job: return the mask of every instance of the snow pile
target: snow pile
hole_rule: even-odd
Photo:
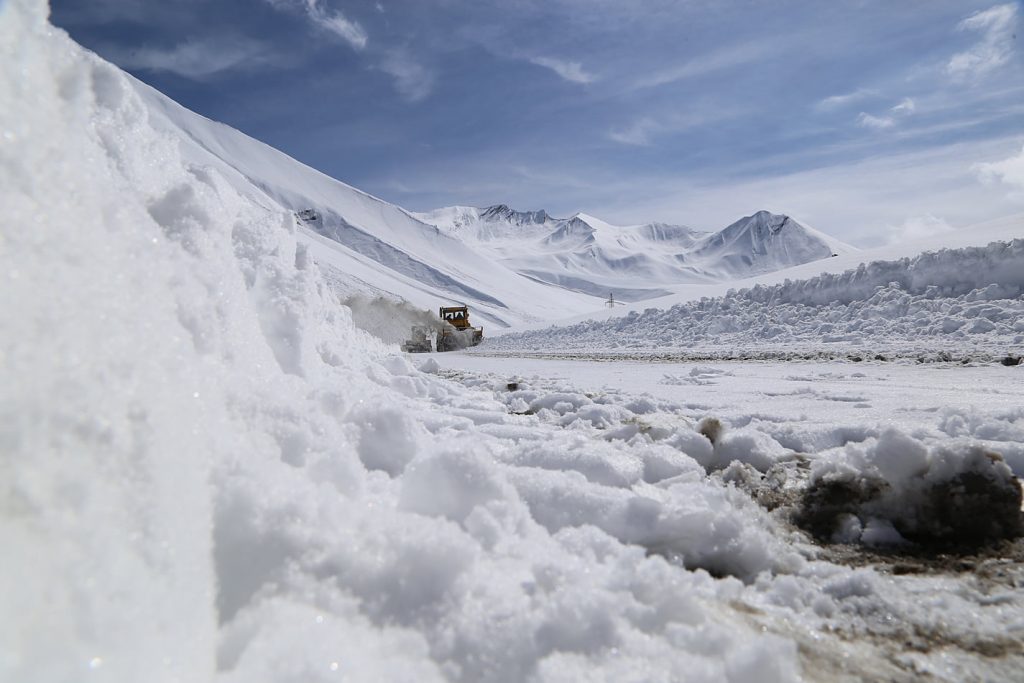
[[[840,274],[824,274],[813,279],[733,291],[722,297],[709,298],[607,320],[506,335],[488,342],[488,351],[675,351],[710,357],[767,356],[795,353],[841,353],[914,355],[944,351],[951,358],[973,353],[996,357],[1024,346],[1024,238],[982,247],[940,251],[890,262],[874,262]]]
[[[355,327],[311,263],[291,210],[241,196],[219,169],[182,159],[182,142],[149,124],[150,113],[127,76],[79,48],[48,23],[41,3],[13,0],[0,14],[0,132],[0,196],[5,226],[0,267],[6,282],[0,317],[2,343],[0,533],[6,552],[0,572],[0,677],[4,680],[336,680],[560,680],[588,678],[667,680],[789,681],[798,678],[794,643],[717,612],[744,589],[742,582],[684,570],[674,559],[752,581],[760,573],[799,567],[760,508],[741,492],[702,479],[702,469],[682,450],[637,439],[624,446],[594,436],[605,421],[615,427],[626,413],[570,396],[535,396],[537,415],[514,415],[491,395],[418,372],[406,359]]]
[[[564,380],[504,375],[477,376],[450,369],[465,385],[485,388],[523,419],[541,421],[527,430],[508,419],[479,427],[485,433],[519,439],[520,447],[507,449],[504,461],[555,473],[546,487],[530,488],[530,479],[543,476],[534,470],[517,471],[514,480],[536,519],[564,534],[574,519],[587,518],[611,535],[628,538],[685,565],[744,576],[738,559],[759,561],[761,548],[790,564],[761,572],[719,611],[742,604],[746,618],[796,641],[811,665],[804,673],[819,679],[898,680],[927,673],[942,681],[1013,677],[1020,664],[1019,542],[1000,555],[945,559],[951,565],[969,568],[927,576],[915,571],[934,572],[934,550],[976,551],[974,544],[960,545],[944,528],[966,513],[985,521],[976,529],[1009,527],[1020,512],[1004,494],[1014,482],[981,441],[961,435],[952,440],[943,432],[973,430],[992,439],[1012,439],[1016,412],[947,410],[933,430],[920,423],[913,434],[882,425],[829,423],[801,455],[783,451],[763,462],[761,471],[720,451],[731,434],[768,436],[769,431],[791,441],[806,428],[807,416],[796,413],[783,417],[746,406],[729,422],[709,416],[686,394],[704,385],[668,385],[659,396],[622,393],[614,389],[580,392]],[[846,544],[801,553],[801,536],[785,534],[785,522],[799,513],[813,469],[819,489],[834,470],[847,472],[849,481],[872,480],[879,489],[894,491],[886,500],[868,497],[833,512],[824,542],[841,541]],[[802,558],[845,555],[858,562],[877,545],[888,546],[889,566],[852,570],[827,562]],[[771,513],[767,517],[740,504],[743,514],[716,515],[715,491],[739,502],[747,490]],[[518,364],[506,359],[443,357],[442,364],[457,366],[464,359],[479,367],[510,368]],[[577,378],[608,378],[607,363],[579,363]],[[617,505],[612,491],[628,486],[644,495],[629,506]],[[998,374],[1001,391],[1013,385],[1000,369],[980,367],[955,370],[972,374]],[[731,534],[737,520],[754,521],[765,534]],[[566,373],[572,362],[532,360],[526,364]],[[919,525],[913,546],[896,529],[912,519]],[[945,373],[949,370],[898,366],[894,370],[915,375]],[[923,474],[931,487],[914,483],[924,452],[929,471]],[[704,479],[693,461],[705,458],[712,475]],[[913,502],[901,517],[900,493]],[[600,449],[597,438],[613,444],[615,449]],[[927,395],[936,388],[923,385],[916,392]],[[564,425],[563,431],[544,431],[545,426]],[[598,411],[610,420],[586,419]],[[731,559],[728,566],[715,565],[723,556]],[[977,515],[979,505],[988,503],[984,516]],[[660,375],[655,367],[649,374],[655,383]],[[938,509],[945,500],[953,514]],[[975,472],[989,485],[979,487]],[[644,364],[622,363],[627,370]],[[882,375],[885,368],[865,368]],[[671,526],[661,522],[674,515]]]
[[[899,545],[910,539],[918,542],[956,546],[979,546],[997,540],[1018,538],[1024,531],[1021,485],[1000,455],[976,445],[957,450],[946,447],[929,447],[920,441],[893,429],[888,429],[875,438],[826,455],[814,463],[798,522],[819,537],[845,543],[860,542],[871,545]]]

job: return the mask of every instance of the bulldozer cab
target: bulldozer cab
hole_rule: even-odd
[[[443,321],[447,322],[457,329],[462,330],[470,328],[468,308],[465,306],[459,306],[457,307],[440,307],[439,312],[439,316]]]

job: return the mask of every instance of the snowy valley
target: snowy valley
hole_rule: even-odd
[[[858,251],[791,218],[762,211],[739,220],[716,233],[705,233],[682,226],[651,224],[619,227],[585,214],[557,220],[543,211],[519,212],[501,204],[487,208],[452,207],[414,214],[335,180],[238,131],[195,114],[146,85],[129,77],[130,86],[140,94],[155,128],[177,139],[188,162],[216,168],[234,189],[257,204],[292,211],[298,218],[298,237],[340,297],[382,297],[430,311],[445,303],[467,304],[494,330],[544,323],[602,309],[610,294],[622,301],[639,301],[675,294],[679,285],[726,282]]]
[[[731,682],[1017,680],[1024,665],[1024,554],[1020,480],[1024,472],[1024,215],[917,243],[862,253],[789,217],[759,212],[712,234],[664,224],[614,226],[590,216],[458,207],[416,215],[327,177],[232,129],[194,114],[78,45],[50,23],[45,2],[14,0],[0,6],[0,278],[0,544],[0,681],[726,681]],[[368,308],[406,329],[415,312],[465,302],[489,329],[483,344],[469,351],[414,356],[369,331],[383,324]],[[610,291],[632,305],[603,307]]]

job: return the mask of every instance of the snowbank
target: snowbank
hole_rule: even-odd
[[[947,249],[889,262],[874,262],[840,274],[825,274],[811,279],[728,292],[725,296],[679,304],[668,309],[652,309],[600,322],[589,321],[569,326],[506,335],[487,341],[487,351],[594,352],[628,353],[641,351],[678,352],[711,357],[782,355],[794,353],[920,355],[941,351],[957,359],[974,354],[989,359],[1003,356],[1024,346],[1024,238],[976,248]]]
[[[6,552],[0,571],[0,679],[37,681],[304,680],[498,680],[643,677],[648,680],[796,680],[798,660],[792,643],[716,616],[706,605],[738,589],[649,554],[645,546],[664,544],[693,564],[750,578],[780,562],[762,512],[740,493],[687,480],[700,469],[685,455],[662,455],[655,480],[679,471],[680,482],[648,492],[638,450],[610,466],[597,464],[586,441],[554,449],[551,458],[580,457],[580,467],[564,467],[532,450],[536,439],[575,439],[571,429],[509,414],[505,404],[423,372],[353,325],[350,312],[332,296],[297,238],[293,213],[257,205],[236,191],[218,169],[183,160],[177,139],[150,124],[148,111],[124,73],[81,49],[47,23],[45,4],[15,0],[0,8],[0,205],[3,209],[0,416],[4,444],[0,467],[0,536]],[[595,409],[579,417],[591,424],[603,418]]]

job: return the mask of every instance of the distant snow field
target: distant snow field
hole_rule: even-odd
[[[83,49],[48,23],[45,2],[11,0],[0,7],[0,278],[0,681],[690,681],[1017,680],[1024,665],[1024,585],[1020,477],[1024,472],[1024,366],[999,363],[1022,353],[1024,236],[908,258],[835,271],[852,253],[807,264],[802,254],[743,291],[701,297],[669,286],[679,305],[647,312],[609,311],[610,319],[532,333],[524,327],[598,309],[602,298],[551,281],[581,275],[551,268],[529,277],[519,255],[490,253],[179,106]],[[410,356],[387,338],[440,301],[469,301],[476,320],[520,330],[467,352]],[[670,236],[715,251],[715,263],[746,265],[731,234],[779,240],[791,219],[764,214],[716,237],[648,226],[648,238]],[[615,257],[605,238],[636,235],[577,215],[542,235],[595,241],[591,254]],[[664,349],[707,356],[698,362],[651,362]],[[547,356],[588,354],[612,361],[586,362],[521,357],[528,352]],[[787,284],[784,273],[810,267],[816,270]],[[1024,226],[1017,216],[1000,225],[1001,235]],[[778,249],[760,255],[781,267]]]

